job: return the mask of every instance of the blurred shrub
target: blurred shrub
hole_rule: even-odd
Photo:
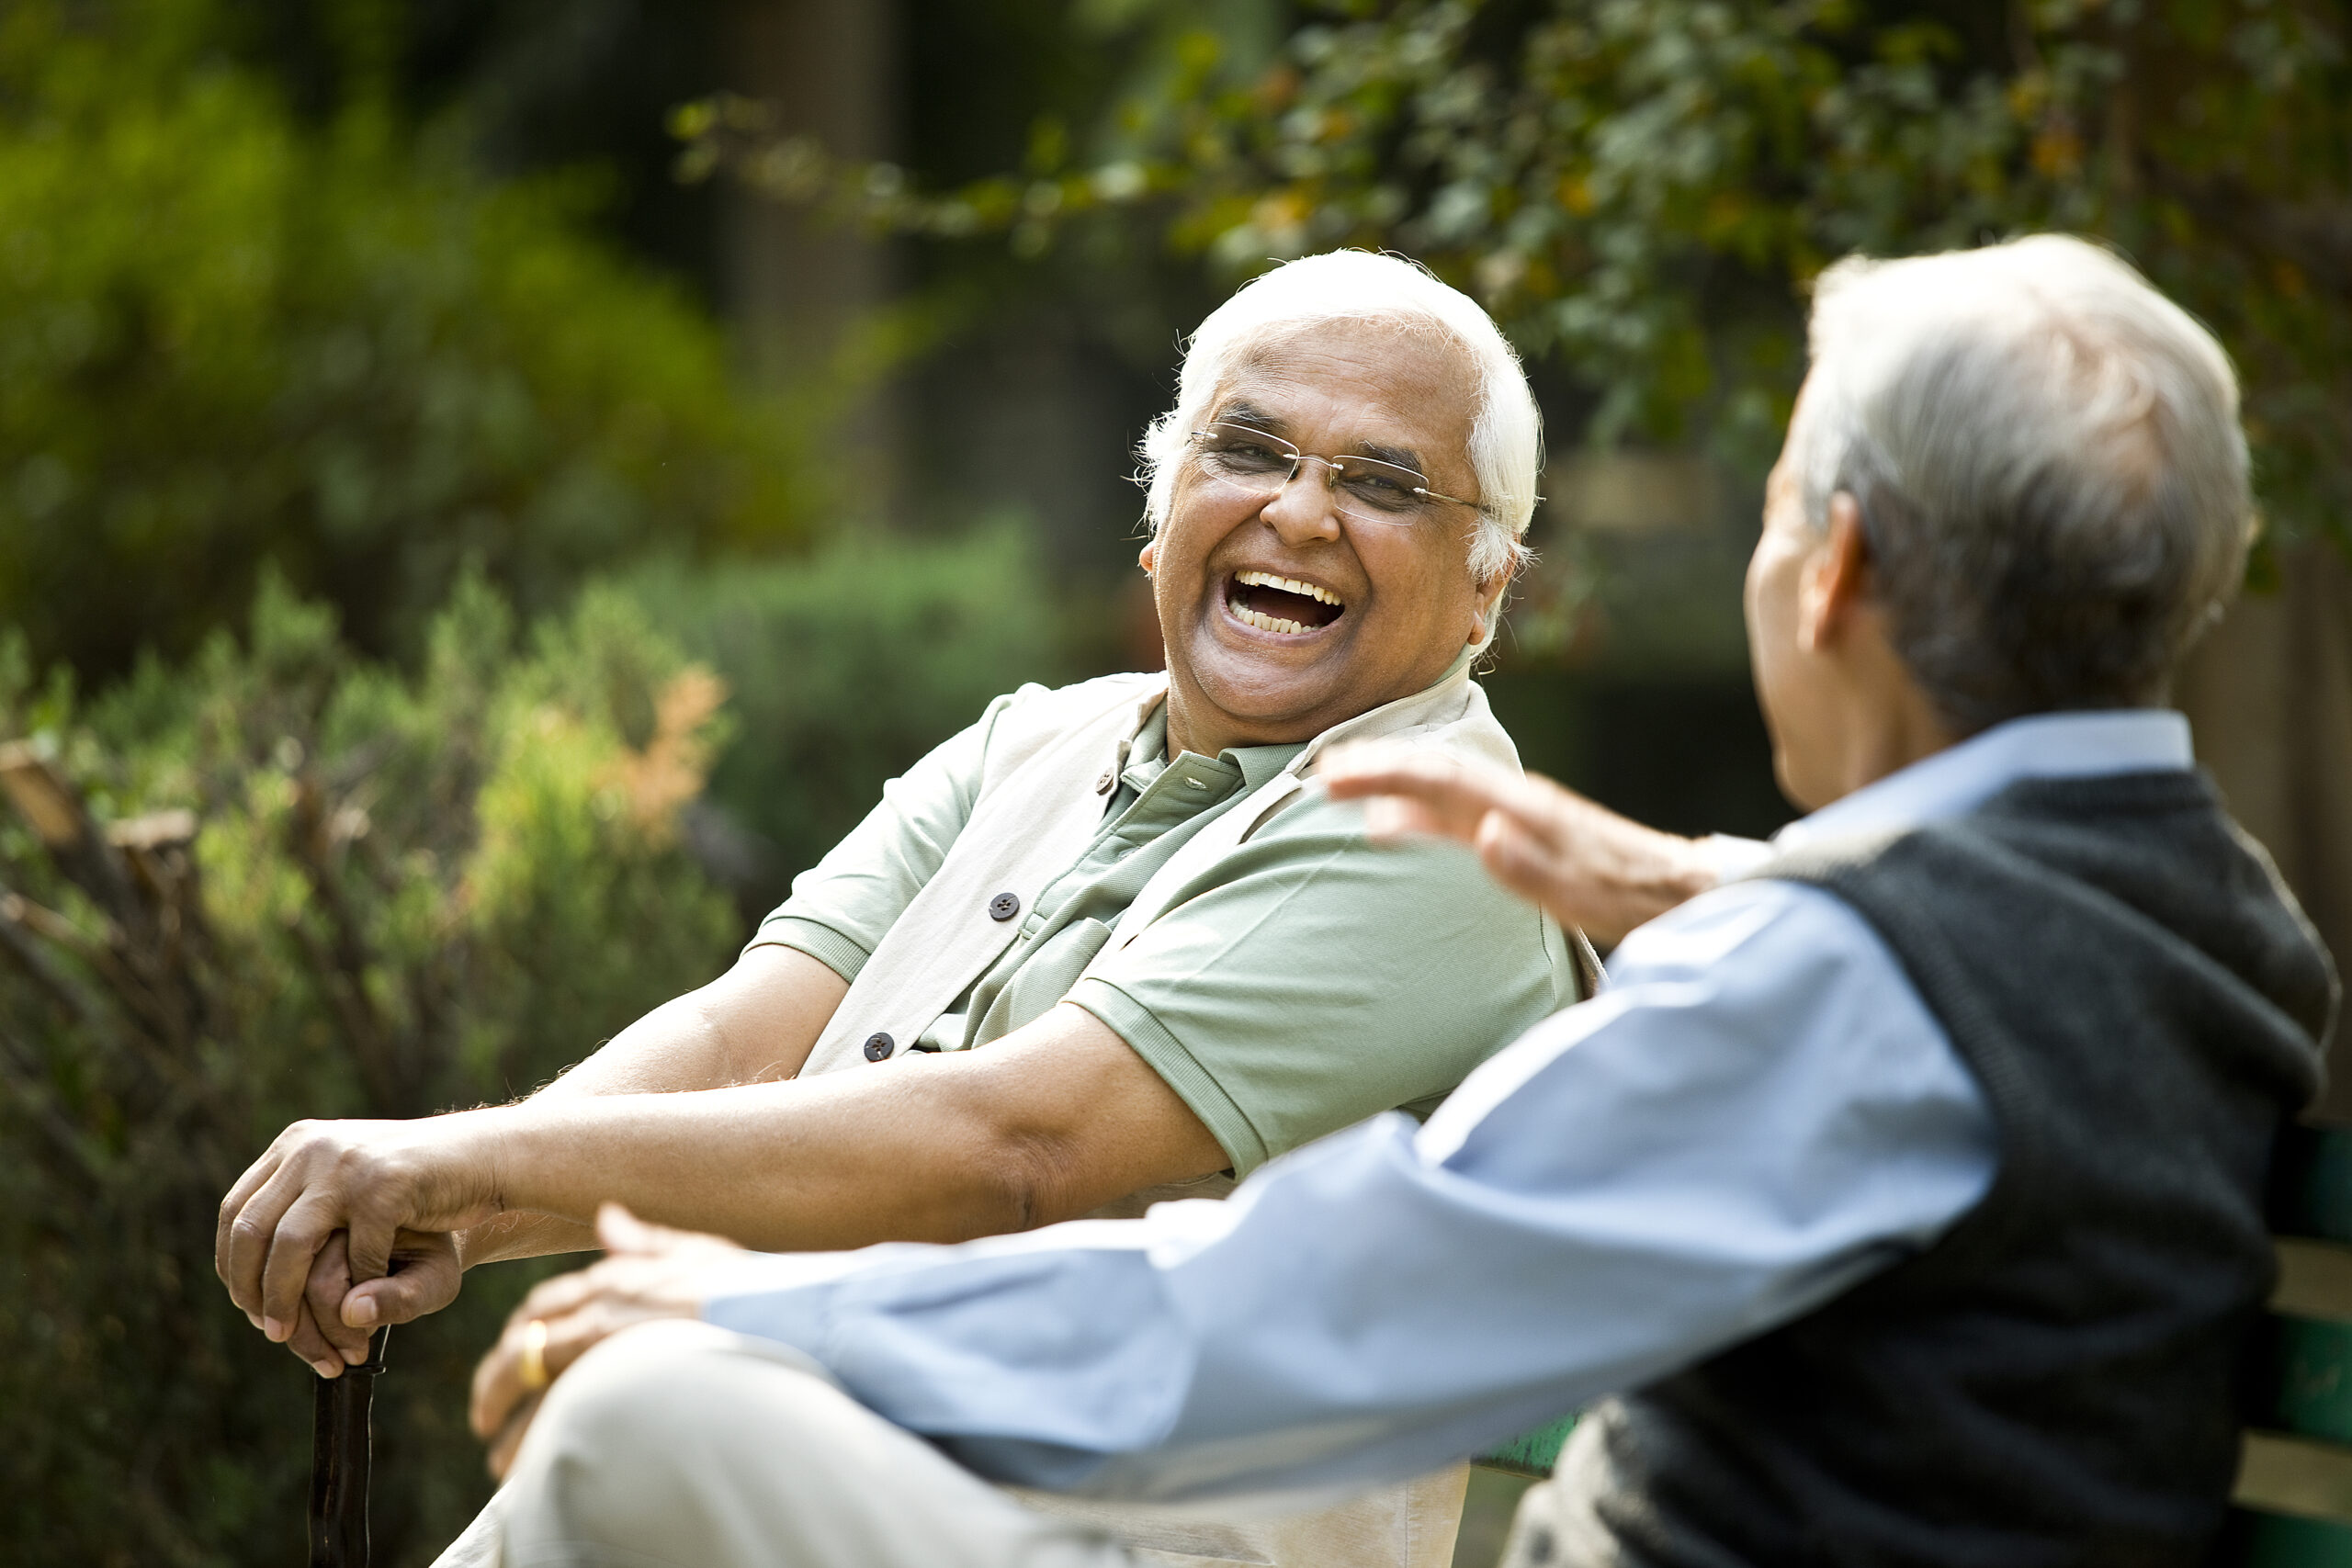
[[[13,1563],[206,1564],[299,1560],[309,1447],[310,1374],[250,1328],[212,1278],[209,1249],[219,1196],[285,1122],[304,1115],[406,1116],[526,1091],[646,1009],[723,968],[735,938],[732,914],[679,841],[676,821],[721,733],[718,681],[656,634],[627,597],[603,592],[524,638],[498,594],[469,580],[429,627],[420,672],[407,677],[349,652],[329,611],[266,582],[243,647],[218,634],[177,670],[153,661],[104,698],[78,704],[65,678],[35,683],[21,637],[0,644],[0,726],[27,740],[0,751],[0,1408],[16,1414],[0,1450],[0,1497]],[[533,1270],[508,1267],[477,1277],[455,1308],[396,1335],[379,1399],[378,1561],[425,1562],[489,1491],[461,1416],[469,1366]]]
[[[978,716],[989,699],[1029,680],[1057,684],[1097,660],[1078,645],[1103,616],[1099,606],[1078,603],[1040,564],[1029,531],[1005,520],[958,537],[932,538],[848,534],[805,558],[698,569],[663,563],[625,579],[627,592],[666,633],[724,676],[740,729],[712,774],[709,799],[725,816],[698,812],[690,821],[708,861],[736,888],[748,915],[780,901],[790,875],[813,863],[879,800],[882,783]]]
[[[31,0],[0,8],[0,622],[23,626],[38,658],[65,658],[85,671],[122,671],[143,646],[182,655],[248,602],[259,562],[274,558],[300,592],[329,599],[362,648],[408,651],[465,561],[475,561],[528,613],[562,604],[583,574],[657,540],[673,547],[765,541],[793,531],[816,503],[792,482],[792,455],[775,418],[730,390],[720,334],[695,307],[591,240],[582,220],[594,191],[581,180],[491,184],[466,171],[454,134],[416,139],[364,93],[323,128],[297,120],[268,77],[230,61],[210,0]]]

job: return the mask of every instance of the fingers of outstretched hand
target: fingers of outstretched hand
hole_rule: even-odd
[[[1377,842],[1387,842],[1412,835],[1449,836],[1446,818],[1419,801],[1407,795],[1385,795],[1368,797],[1363,801],[1366,836]]]
[[[401,1230],[393,1247],[390,1274],[355,1285],[343,1302],[343,1319],[365,1339],[380,1325],[405,1323],[446,1307],[459,1292],[463,1279],[454,1237],[448,1234]]]
[[[1443,754],[1411,748],[1367,747],[1345,750],[1323,766],[1317,775],[1335,799],[1370,799],[1375,806],[1371,824],[1376,832],[1402,819],[1405,830],[1436,833],[1467,841],[1487,811],[1510,805],[1520,780],[1502,769],[1471,764]]]
[[[544,1380],[551,1381],[601,1340],[639,1322],[696,1315],[704,1270],[741,1249],[719,1238],[646,1224],[621,1212],[603,1216],[600,1227],[614,1254],[587,1269],[545,1281],[534,1289],[511,1316],[500,1340],[475,1371],[469,1417],[475,1433],[486,1440],[506,1423],[515,1404]]]
[[[639,1219],[623,1204],[608,1201],[599,1204],[594,1224],[599,1243],[611,1254],[663,1254],[695,1244],[708,1244],[721,1247],[732,1247],[733,1244],[700,1233],[677,1229]]]
[[[1574,889],[1561,878],[1556,846],[1534,831],[1521,819],[1497,810],[1487,815],[1479,824],[1472,843],[1488,874],[1509,889],[1539,905],[1564,925],[1578,925],[1584,915],[1571,896]]]

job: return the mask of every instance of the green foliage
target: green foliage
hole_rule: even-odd
[[[0,752],[0,784],[17,810],[0,822],[0,1407],[18,1414],[0,1457],[12,1562],[200,1564],[296,1560],[308,1460],[310,1375],[236,1314],[210,1272],[213,1209],[232,1180],[285,1123],[300,1116],[410,1116],[526,1091],[644,1010],[723,968],[736,938],[735,916],[682,845],[677,823],[718,741],[719,686],[612,592],[520,640],[503,599],[469,579],[429,629],[421,671],[411,677],[352,655],[328,610],[266,581],[243,646],[218,634],[181,669],[151,661],[120,688],[85,705],[62,678],[36,685],[21,638],[0,644],[0,723],[30,740]],[[379,1403],[379,1561],[424,1562],[488,1491],[461,1416],[467,1370],[532,1271],[509,1268],[476,1279],[455,1308],[397,1335]]]
[[[29,1],[0,9],[0,622],[24,626],[38,656],[119,672],[142,647],[183,654],[248,600],[260,562],[274,559],[300,590],[332,601],[362,647],[409,650],[465,563],[474,562],[529,612],[561,604],[582,577],[633,549],[753,543],[789,536],[811,514],[779,421],[730,390],[720,334],[676,290],[649,279],[586,235],[593,188],[578,180],[491,184],[466,169],[453,134],[416,139],[364,94],[322,129],[295,119],[271,80],[210,47],[224,27],[207,0]]]
[[[665,564],[626,579],[627,590],[656,622],[727,680],[741,739],[719,758],[709,795],[736,822],[765,840],[764,864],[744,866],[740,874],[752,906],[776,902],[785,876],[813,863],[879,800],[881,784],[978,716],[989,699],[1030,680],[1054,684],[1072,677],[1069,629],[1089,620],[1089,606],[1069,604],[1039,564],[1026,531],[1005,523],[942,540],[849,535],[804,559],[696,570]]]
[[[2288,532],[2325,528],[2351,544],[2352,339],[2352,28],[2329,0],[2016,0],[2000,7],[1922,0],[1550,0],[1511,6],[1471,0],[1317,0],[1271,65],[1234,58],[1211,31],[1180,29],[1153,84],[1111,116],[1091,164],[1074,154],[1023,175],[927,196],[905,179],[842,185],[871,220],[926,233],[1002,231],[1028,250],[1072,214],[1129,208],[1232,272],[1340,244],[1403,249],[1481,297],[1528,352],[1555,356],[1592,390],[1589,439],[1706,440],[1752,471],[1775,442],[1803,365],[1802,296],[1826,262],[1853,251],[1904,254],[2050,228],[2104,236],[2215,330],[2240,362],[2267,498]],[[718,102],[684,124],[705,163],[729,161],[759,184],[762,141],[747,114]]]

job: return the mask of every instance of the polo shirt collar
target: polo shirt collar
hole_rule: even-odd
[[[1167,709],[1163,701],[1148,715],[1125,749],[1122,780],[1140,791],[1148,787],[1167,765]],[[1215,761],[1239,772],[1244,790],[1254,790],[1277,775],[1305,748],[1306,742],[1228,748]]]

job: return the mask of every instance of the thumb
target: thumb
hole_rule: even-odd
[[[406,1260],[399,1271],[357,1284],[345,1296],[340,1312],[345,1325],[365,1329],[406,1323],[446,1307],[458,1295],[462,1277],[453,1252],[429,1254]]]

